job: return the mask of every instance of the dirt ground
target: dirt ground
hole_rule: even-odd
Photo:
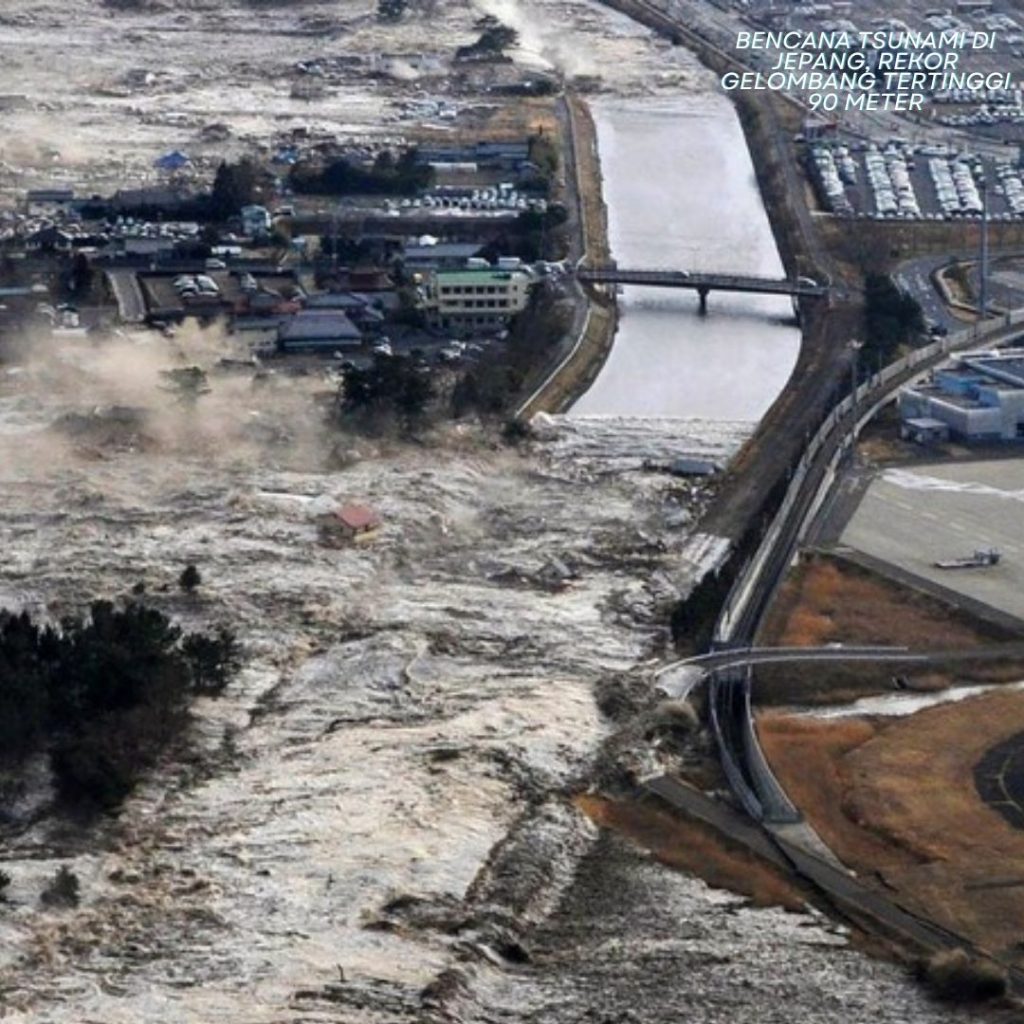
[[[897,585],[851,563],[824,556],[812,556],[795,569],[784,583],[766,619],[758,642],[770,646],[823,646],[828,644],[905,646],[915,649],[960,649],[990,645],[1014,639],[995,625],[981,621],[926,594]],[[847,666],[760,666],[757,671],[756,699],[762,704],[845,702],[858,696],[892,690],[894,673],[904,678],[909,689],[936,690],[956,683],[1015,681],[1024,677],[1024,665],[1009,661],[960,664],[951,669],[862,664]]]
[[[628,801],[614,801],[594,794],[577,797],[576,803],[595,824],[619,833],[649,852],[662,864],[696,875],[712,885],[745,895],[757,906],[779,906],[795,911],[804,909],[808,898],[793,881],[771,865],[747,850],[726,844],[720,835],[703,823],[687,820],[654,804]]]
[[[1024,731],[1024,694],[1003,692],[928,709],[906,719],[828,721],[767,714],[759,719],[759,732],[769,761],[789,794],[841,860],[894,893],[899,902],[970,938],[980,947],[1018,965],[1024,962],[1024,830],[1016,829],[982,801],[975,786],[974,768],[989,748]]]

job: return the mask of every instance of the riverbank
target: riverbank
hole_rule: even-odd
[[[572,331],[564,340],[542,383],[526,391],[529,395],[517,411],[517,418],[526,422],[538,413],[561,413],[570,407],[590,387],[611,352],[618,322],[615,299],[574,283],[577,305]],[[589,106],[581,96],[567,92],[565,99],[565,142],[563,146],[567,199],[575,209],[574,223],[577,230],[576,261],[600,266],[610,260],[607,219],[596,127]]]

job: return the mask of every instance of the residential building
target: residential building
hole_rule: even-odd
[[[26,211],[29,216],[43,216],[50,217],[55,216],[68,210],[74,201],[74,192],[70,189],[38,189],[29,191],[26,196]]]
[[[344,312],[364,335],[380,334],[385,321],[385,316],[381,308],[378,308],[377,301],[368,295],[350,292],[324,292],[309,295],[306,299],[305,306],[307,310],[339,310]]]
[[[469,164],[482,168],[516,171],[520,170],[529,162],[530,144],[528,140],[519,141],[478,141],[474,145],[440,144],[420,146],[417,150],[416,159],[421,163],[438,165]]]
[[[374,510],[362,504],[349,503],[323,517],[321,521],[322,537],[327,541],[344,540],[352,542],[371,540],[380,528],[382,523],[380,515]]]
[[[26,250],[31,251],[70,253],[74,244],[75,235],[53,224],[49,224],[41,227],[27,236],[25,240]]]

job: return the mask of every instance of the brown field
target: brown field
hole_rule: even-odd
[[[546,97],[516,97],[513,101],[467,108],[464,112],[457,131],[430,129],[421,130],[418,134],[424,141],[449,142],[453,140],[502,140],[533,134],[541,131],[556,138],[559,133],[558,121],[555,116],[553,99]]]
[[[618,832],[649,852],[664,865],[699,876],[710,885],[746,895],[757,906],[780,906],[793,910],[804,909],[808,898],[794,882],[774,867],[744,848],[727,843],[715,830],[702,823],[690,820],[650,803],[614,801],[598,795],[582,795],[576,799],[577,805],[598,825]]]
[[[975,788],[972,770],[990,747],[1024,730],[1024,693],[994,693],[923,711],[909,718],[890,721],[816,721],[766,714],[759,719],[759,732],[768,758],[781,783],[818,832],[844,863],[893,892],[900,903],[973,940],[978,946],[1019,965],[1024,964],[1024,836],[982,801]]]
[[[801,563],[784,582],[768,614],[757,642],[769,646],[820,646],[836,642],[852,645],[891,645],[923,650],[972,648],[1018,639],[994,624],[984,622],[923,592],[900,586],[854,564],[823,556],[814,556]],[[756,672],[755,698],[759,704],[835,703],[891,689],[894,674],[904,676],[912,689],[935,690],[957,683],[1014,681],[1024,678],[1024,664],[1007,661],[956,665],[952,671],[884,665],[760,666]]]
[[[762,639],[767,643],[792,646],[816,646],[836,641],[854,644],[899,644],[921,649],[969,647],[1009,638],[1004,634],[925,594],[899,586],[854,565],[819,556],[803,562],[784,584],[771,610],[762,633]]]

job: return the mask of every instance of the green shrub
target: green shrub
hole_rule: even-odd
[[[984,1002],[1002,998],[1007,993],[1008,981],[1006,971],[993,961],[970,956],[960,948],[937,953],[921,965],[920,972],[937,996],[948,1001],[962,1003]]]

